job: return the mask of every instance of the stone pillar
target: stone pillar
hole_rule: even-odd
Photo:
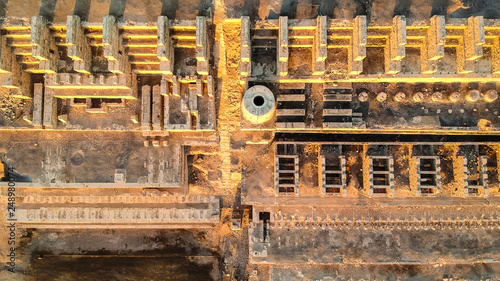
[[[160,86],[156,84],[153,88],[152,109],[152,122],[153,130],[161,130],[162,128],[161,124],[162,118],[162,109],[161,104],[162,106],[161,99],[162,101],[160,90]]]
[[[172,79],[172,84],[173,82],[172,89],[172,95],[178,97],[180,96],[180,83],[177,77],[178,76],[173,76]]]
[[[314,67],[313,71],[313,75],[323,75],[325,70],[325,61],[327,57],[327,16],[320,16],[317,19],[316,35],[315,33],[313,52],[314,54],[313,68]]]
[[[441,59],[444,55],[444,45],[446,40],[445,17],[436,15],[431,18],[431,22],[427,34],[425,41],[422,45],[421,50],[421,74],[431,74],[437,71],[437,60]]]
[[[241,45],[240,50],[241,54],[240,55],[241,59],[240,66],[240,75],[243,77],[247,77],[251,75],[251,40],[250,33],[251,31],[250,20],[248,16],[246,16],[241,18]]]
[[[50,29],[47,25],[47,20],[42,16],[34,16],[32,19],[31,30],[31,34],[30,41],[32,45],[32,56],[36,59],[40,61],[39,65],[39,69],[45,71],[43,72],[52,73],[57,71],[58,58],[58,54],[55,42],[51,36]],[[54,53],[50,53],[51,48],[55,50]]]
[[[163,97],[164,101],[163,108],[164,112],[163,117],[163,127],[165,131],[166,129],[167,131],[170,120],[169,122],[169,109],[170,103],[169,105],[170,94],[169,96],[168,94]]]
[[[151,88],[149,85],[145,85],[143,86],[142,87],[142,98],[141,111],[142,115],[141,122],[141,129],[144,130],[151,130]]]
[[[208,75],[209,71],[209,46],[207,38],[207,29],[206,18],[198,16],[196,19],[196,51],[197,67],[197,71],[199,75]]]
[[[55,129],[57,125],[57,100],[54,96],[53,91],[49,89],[46,89],[44,96],[43,117],[43,125],[45,129]]]
[[[492,69],[492,73],[495,74],[500,74],[500,36],[499,38],[498,36],[493,39],[493,46],[491,50]]]
[[[458,73],[467,73],[474,72],[476,68],[475,60],[483,56],[483,52],[482,47],[485,42],[484,19],[482,16],[477,16],[475,17],[469,17],[468,20],[467,26],[465,30],[464,35],[459,41],[459,45],[457,48],[457,69]]]
[[[174,54],[170,36],[169,21],[168,17],[164,16],[158,16],[157,37],[157,56],[160,60],[160,71],[166,74],[173,74],[173,67],[174,63],[173,60]]]
[[[208,76],[207,81],[207,93],[209,97],[213,98],[214,96],[214,83],[213,78],[210,74],[210,76]]]
[[[187,99],[188,97],[188,107],[190,115],[190,118],[196,118],[196,125],[190,124],[193,130],[194,129],[198,129],[200,128],[199,119],[198,96],[197,92],[197,85],[193,84],[189,84],[189,90],[188,88],[189,93]]]
[[[279,30],[277,48],[278,46],[278,57],[277,66],[278,72],[277,70],[279,76],[288,76],[288,60],[289,56],[288,45],[288,17],[283,16],[279,18]]]
[[[83,28],[81,26],[81,19],[77,16],[73,15],[67,17],[67,21],[66,42],[68,46],[68,56],[74,61],[73,68],[75,71],[83,73],[90,73],[90,70],[92,58],[91,49],[87,42],[85,37]]]
[[[349,56],[348,60],[349,66],[349,74],[353,74],[355,75],[360,74],[363,70],[363,60],[366,56],[367,32],[367,27],[366,16],[362,15],[363,16],[357,16],[354,20],[354,25],[353,34],[351,42],[351,47],[349,51]]]
[[[44,102],[43,97],[43,93],[44,87],[43,83],[35,83],[34,86],[33,107],[33,115],[32,119],[33,127],[36,129],[42,129],[43,107]]]
[[[103,28],[103,43],[104,47],[103,50],[104,56],[108,61],[108,71],[115,73],[122,73],[125,71],[126,55],[122,49],[122,45],[121,38],[118,25],[114,16],[109,15],[104,17]],[[122,50],[122,54],[120,54],[120,50]]]
[[[385,72],[388,74],[395,74],[401,71],[401,61],[406,55],[405,49],[406,41],[406,19],[401,16],[397,16],[393,18],[393,24],[387,43],[385,50]]]

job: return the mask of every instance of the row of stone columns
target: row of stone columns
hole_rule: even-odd
[[[486,43],[485,28],[485,19],[481,16],[471,17],[467,19],[465,26],[451,26],[447,29],[444,16],[433,16],[430,20],[429,26],[413,26],[407,27],[407,20],[402,16],[395,16],[387,33],[387,27],[376,26],[369,29],[366,16],[358,16],[352,20],[352,25],[340,26],[333,25],[325,16],[321,16],[316,19],[316,26],[307,29],[314,29],[312,48],[312,76],[323,75],[326,69],[325,64],[327,57],[329,45],[328,39],[337,37],[346,40],[345,35],[329,35],[330,30],[346,30],[350,32],[348,45],[336,46],[337,47],[348,48],[347,74],[358,75],[364,71],[363,62],[367,55],[366,50],[371,41],[376,42],[377,38],[385,41],[378,41],[374,46],[384,46],[384,74],[396,74],[402,71],[402,61],[406,56],[406,47],[415,47],[415,44],[408,45],[407,38],[407,30],[413,30],[412,40],[422,40],[418,44],[420,51],[420,68],[421,74],[432,74],[438,71],[438,63],[445,55],[445,45],[447,40],[459,40],[456,50],[457,59],[457,74],[471,73],[476,71],[475,61],[483,56],[483,47]],[[303,23],[309,20],[293,20],[291,24],[287,17],[282,17],[275,23],[278,30],[277,41],[277,75],[283,77],[288,76],[289,48],[293,45],[289,43],[289,34],[297,26],[303,27]],[[251,76],[252,40],[251,36],[252,24],[249,17],[242,17],[241,42],[241,77]],[[499,39],[495,38],[492,55],[493,74],[500,70],[499,62],[500,58]],[[415,30],[427,30],[424,34],[415,35]],[[499,36],[493,32],[490,37]]]

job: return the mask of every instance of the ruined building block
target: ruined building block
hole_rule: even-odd
[[[141,115],[141,129],[144,130],[151,130],[151,88],[149,85],[145,85],[143,86],[142,87],[142,94]]]
[[[319,181],[321,184],[324,195],[337,195],[346,196],[346,160],[344,156],[334,157],[337,159],[332,159],[324,155],[320,155],[319,160],[319,165],[322,169],[319,169]],[[338,163],[331,163],[335,161]]]
[[[279,101],[276,108],[276,116],[278,117],[276,123],[276,128],[282,129],[289,128],[306,128],[306,114],[307,104],[305,101],[305,96],[303,92],[300,92],[286,95],[280,94],[277,97]]]
[[[437,71],[437,60],[441,59],[444,55],[444,45],[446,40],[445,17],[436,15],[431,18],[430,25],[428,29],[426,38],[422,45],[421,50],[421,74],[429,74],[433,73]]]
[[[349,73],[354,75],[359,74],[363,71],[363,60],[366,56],[367,32],[367,25],[366,16],[362,15],[358,16],[354,19],[354,25],[353,34],[351,42],[351,47],[349,51],[348,61],[349,65],[348,69]]]
[[[189,108],[189,103],[190,101],[189,97],[189,93],[185,93],[182,88],[189,85],[180,83],[176,76],[173,76],[173,88],[172,95],[164,96],[164,130],[189,130],[191,123],[191,116]],[[194,88],[194,94],[196,97],[196,88]]]
[[[35,82],[34,87],[33,106],[32,123],[35,129],[42,129],[43,107],[44,102],[43,97],[43,93],[44,87],[43,83],[36,83]]]
[[[169,21],[168,17],[164,16],[158,16],[157,39],[157,56],[160,60],[160,70],[166,74],[173,74],[173,64],[174,66],[173,57],[173,46],[171,42],[169,25]]]
[[[55,45],[55,41],[51,36],[50,29],[47,25],[47,20],[42,16],[34,16],[32,19],[31,30],[31,34],[30,41],[32,45],[32,56],[36,59],[40,61],[39,65],[39,69],[43,71],[49,73],[57,72],[58,56],[57,48]],[[55,50],[54,52],[50,52],[51,49]]]
[[[481,155],[477,157],[477,161],[470,161],[477,164],[474,170],[469,169],[468,164],[468,159],[465,157],[463,157],[464,168],[465,190],[465,196],[481,196],[488,197],[488,179],[487,160],[486,156]]]
[[[278,48],[278,56],[277,63],[278,73],[280,76],[284,76],[288,75],[288,60],[289,56],[288,43],[288,17],[282,15],[279,19],[279,23]]]
[[[162,106],[161,99],[162,101],[160,90],[160,86],[156,84],[153,88],[152,109],[152,122],[153,130],[161,130],[162,128],[161,124],[162,118]]]
[[[206,18],[198,16],[196,19],[196,51],[197,67],[197,71],[199,75],[208,75],[209,69],[209,45],[208,43]]]
[[[383,196],[394,197],[394,160],[392,156],[367,156],[368,159],[363,161],[363,169],[367,169],[369,171],[369,175],[367,179],[364,179],[365,183],[365,188],[368,185],[370,193],[369,192],[370,197],[377,196]]]
[[[338,128],[353,128],[353,113],[352,108],[341,108],[341,106],[348,104],[352,101],[352,93],[348,90],[342,90],[325,90],[323,97],[324,104],[323,111],[323,129]]]
[[[459,40],[459,45],[457,48],[457,71],[460,73],[469,73],[475,71],[475,60],[483,56],[483,52],[482,47],[485,42],[484,18],[481,16],[477,16],[475,17],[469,17],[467,26],[465,30],[464,36]]]
[[[91,48],[87,43],[85,38],[84,31],[81,25],[81,19],[77,16],[73,15],[67,17],[66,42],[68,46],[68,56],[73,59],[74,63],[73,69],[78,72],[85,73],[89,73],[92,59]]]
[[[126,169],[116,169],[115,171],[114,178],[114,182],[117,183],[125,183],[126,181]]]
[[[303,116],[305,113],[305,109],[277,109],[277,116]]]
[[[242,77],[246,77],[250,76],[251,72],[251,40],[250,33],[251,29],[250,22],[250,18],[247,16],[241,18],[241,55],[240,70],[240,74]]]
[[[57,125],[57,100],[54,96],[53,91],[50,89],[45,89],[44,99],[43,114],[43,125],[45,129],[55,129]]]
[[[278,102],[295,101],[305,101],[305,95],[303,94],[298,95],[296,94],[280,94],[277,96],[277,100]]]
[[[397,16],[393,18],[393,25],[388,40],[385,50],[385,72],[388,74],[395,74],[401,71],[401,61],[406,55],[405,49],[406,41],[406,19],[401,16]]]
[[[419,196],[434,195],[439,192],[441,185],[441,177],[440,158],[437,156],[420,156],[415,158],[417,188]]]
[[[276,144],[275,169],[275,180],[276,196],[281,195],[299,195],[299,157],[297,154],[297,149],[295,144]]]
[[[331,128],[353,128],[352,119],[353,114],[352,109],[334,109],[330,108],[328,109],[323,109],[323,119],[324,117],[323,127],[324,129]],[[332,117],[336,118],[341,119],[336,122],[332,122],[332,121],[327,122],[326,119]]]
[[[313,66],[314,68],[313,75],[320,75],[324,74],[325,68],[325,61],[327,57],[327,16],[321,16],[317,18],[317,23],[316,32],[314,40],[314,48],[313,46],[314,56]]]

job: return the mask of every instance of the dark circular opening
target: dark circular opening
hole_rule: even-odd
[[[254,104],[257,106],[262,106],[264,103],[264,98],[261,96],[255,96],[253,100]]]
[[[77,153],[73,155],[70,160],[72,164],[72,165],[77,166],[81,165],[84,161],[84,158],[82,154],[81,153]]]

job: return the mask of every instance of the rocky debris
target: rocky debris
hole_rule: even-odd
[[[17,98],[15,98],[9,95],[3,95],[1,96],[0,97],[0,108],[1,112],[0,112],[2,117],[5,121],[3,122],[12,123],[16,120],[16,119],[20,117],[26,102],[25,100]]]

